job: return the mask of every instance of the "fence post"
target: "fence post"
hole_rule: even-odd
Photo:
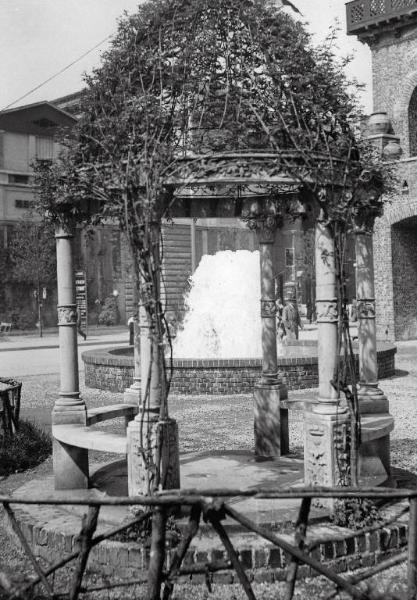
[[[407,566],[408,582],[407,590],[408,594],[407,596],[408,600],[417,600],[417,497],[414,496],[409,499],[410,506],[409,519],[408,544],[408,562]]]
[[[152,534],[149,565],[148,572],[148,583],[147,596],[148,600],[160,600],[161,592],[161,587],[163,575],[163,569],[165,558],[165,550],[166,528],[167,515],[166,508],[162,506],[155,506],[152,518]]]

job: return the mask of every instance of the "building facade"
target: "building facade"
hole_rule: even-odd
[[[378,338],[392,340],[417,339],[417,0],[355,0],[347,4],[347,24],[348,34],[355,35],[370,46],[372,54],[373,92],[374,113],[385,113],[388,118],[385,130],[376,135],[386,160],[397,160],[400,185],[399,195],[385,206],[384,216],[376,221],[374,239],[374,257]]]

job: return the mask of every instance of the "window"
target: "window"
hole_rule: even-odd
[[[27,175],[13,174],[9,174],[8,179],[10,185],[10,183],[14,184],[27,185],[29,184],[29,176]]]
[[[49,137],[41,137],[37,136],[36,139],[36,158],[42,160],[49,160],[53,159],[54,151],[54,145],[53,138]]]
[[[15,202],[15,208],[19,209],[23,209],[28,210],[34,207],[34,201],[30,200],[16,199]]]

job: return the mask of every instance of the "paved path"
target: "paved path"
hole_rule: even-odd
[[[42,338],[35,334],[21,335],[0,336],[0,352],[9,352],[19,350],[32,350],[50,348],[59,348],[58,332],[52,331],[45,334]],[[94,345],[110,345],[114,343],[128,343],[128,332],[127,328],[123,328],[99,329],[91,328],[87,340],[85,341],[78,337],[78,346],[82,347]]]

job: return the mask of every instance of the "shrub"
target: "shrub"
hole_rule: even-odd
[[[26,421],[20,421],[19,429],[13,437],[6,436],[0,446],[0,475],[6,475],[31,468],[36,466],[49,457],[52,451],[52,442],[50,436],[31,423]]]
[[[99,315],[98,320],[99,324],[106,325],[116,325],[119,321],[119,315],[116,297],[110,296],[105,299],[103,306]]]

